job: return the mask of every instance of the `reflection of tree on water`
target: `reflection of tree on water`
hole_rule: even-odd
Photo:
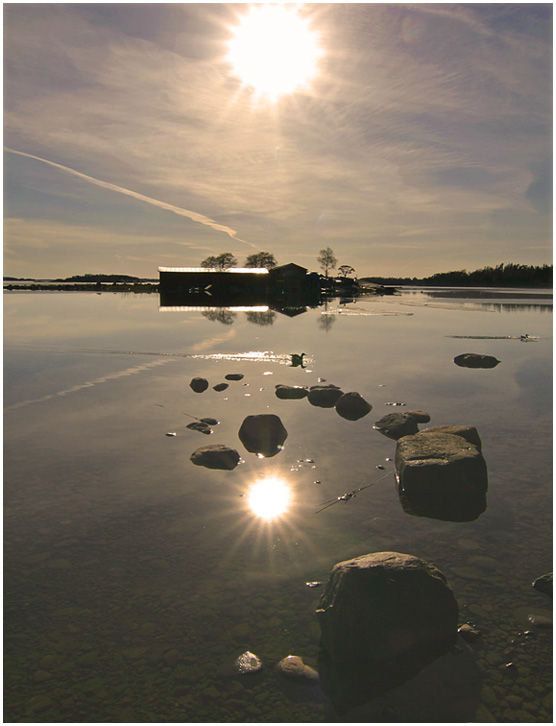
[[[246,312],[246,317],[248,322],[263,326],[273,325],[276,317],[276,313],[270,310],[264,312],[256,311]]]
[[[318,327],[326,332],[330,330],[336,320],[336,316],[331,314],[323,313],[318,320]]]
[[[232,325],[234,322],[237,314],[233,312],[226,308],[213,308],[202,311],[202,315],[211,321],[217,321],[225,325]]]

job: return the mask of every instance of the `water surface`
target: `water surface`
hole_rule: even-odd
[[[484,294],[412,288],[397,296],[331,302],[292,317],[272,310],[160,310],[158,296],[84,293],[5,293],[5,454],[5,720],[171,722],[490,721],[551,722],[551,632],[530,625],[529,614],[551,614],[551,600],[531,587],[532,580],[552,569],[552,485],[551,462],[552,305],[546,294],[488,291]],[[318,688],[287,686],[273,671],[275,663],[291,653],[316,666],[319,632],[314,613],[320,592],[305,583],[325,580],[335,562],[382,549],[414,554],[434,563],[444,572],[458,600],[461,621],[477,625],[483,637],[427,668],[413,682],[339,718]],[[393,467],[395,444],[372,428],[384,414],[413,409],[427,410],[433,424],[472,424],[479,430],[490,477],[486,511],[471,523],[408,515],[397,497]],[[321,380],[361,394],[374,410],[356,423],[301,400],[279,400],[274,393],[276,383],[310,386]],[[282,451],[270,458],[258,457],[243,448],[237,433],[246,415],[276,413],[289,433]],[[211,470],[191,464],[191,452],[206,444],[225,444],[238,450],[243,461],[232,471]],[[452,358],[466,351],[494,355],[502,362],[493,370],[459,369]],[[229,663],[248,649],[265,663],[260,675],[230,676]],[[209,436],[186,428],[195,418],[213,417],[219,421]],[[220,393],[211,388],[232,372],[245,375]],[[356,496],[317,513],[324,503],[371,484]],[[211,385],[198,395],[188,385],[193,376],[204,376]],[[305,367],[291,366],[291,354],[305,352]]]

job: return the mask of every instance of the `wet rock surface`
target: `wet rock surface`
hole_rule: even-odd
[[[458,354],[454,359],[454,363],[459,366],[462,367],[478,369],[491,369],[497,366],[501,362],[493,356],[473,353]]]
[[[299,399],[307,397],[309,392],[307,387],[303,386],[293,386],[281,384],[277,384],[275,388],[275,394],[278,398],[283,399]]]
[[[419,423],[428,423],[431,419],[430,414],[424,411],[420,410],[411,410],[406,412],[406,415],[410,416],[415,419]]]
[[[333,408],[339,398],[343,395],[343,391],[338,387],[333,384],[326,384],[322,383],[310,387],[308,397],[309,403],[315,406],[325,408]]]
[[[406,413],[393,413],[387,415],[376,421],[374,427],[381,433],[391,439],[397,440],[405,436],[415,434],[419,431],[416,418]]]
[[[342,417],[351,421],[355,421],[367,415],[372,410],[372,406],[357,392],[347,392],[339,397],[335,404],[336,412]]]
[[[532,583],[532,587],[541,592],[551,597],[553,596],[553,572],[543,575],[538,578]]]
[[[231,470],[235,468],[239,462],[240,456],[236,450],[224,445],[218,444],[202,447],[195,450],[189,459],[196,465],[201,466],[211,469],[216,469]]]
[[[289,655],[277,663],[276,669],[279,674],[289,679],[301,683],[313,683],[319,680],[318,672],[310,666],[306,665],[301,657],[293,655]]]
[[[190,386],[193,391],[197,393],[202,393],[208,388],[209,384],[208,380],[204,378],[200,377],[194,377],[190,382]]]
[[[246,675],[256,673],[262,669],[263,665],[262,661],[256,655],[249,651],[247,651],[242,654],[234,661],[233,668],[234,671],[242,675]]]
[[[473,444],[482,450],[482,442],[475,426],[467,425],[440,425],[427,428],[420,431],[421,434],[443,433],[451,434],[462,437],[467,441]]]
[[[398,441],[395,462],[399,493],[416,504],[436,504],[440,507],[451,509],[456,513],[461,509],[465,517],[470,501],[472,510],[486,508],[486,494],[488,486],[488,479],[486,463],[478,447],[460,436],[444,433],[421,433],[405,437]]]
[[[202,421],[195,421],[187,424],[186,428],[197,431],[204,434],[208,435],[212,433],[212,430],[208,424]]]
[[[239,430],[238,435],[242,443],[249,452],[261,455],[267,457],[272,457],[281,451],[288,434],[279,417],[274,414],[260,414],[247,416],[244,420]]]
[[[453,648],[457,639],[458,605],[444,575],[433,565],[411,555],[392,552],[376,552],[334,565],[316,612],[321,630],[321,645],[319,655],[319,671],[322,685],[338,712],[343,713],[411,679],[424,667]]]

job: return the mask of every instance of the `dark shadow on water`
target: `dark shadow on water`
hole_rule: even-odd
[[[410,495],[402,490],[398,483],[398,494],[400,503],[404,511],[409,515],[454,522],[470,522],[475,520],[487,510],[486,494],[478,493],[459,498],[431,496],[432,497]]]

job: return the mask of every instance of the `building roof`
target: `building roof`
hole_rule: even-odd
[[[229,268],[225,270],[221,270],[213,268],[175,267],[158,267],[158,272],[198,273],[211,273],[220,272],[239,273],[262,274],[268,274],[269,270],[265,268]]]

